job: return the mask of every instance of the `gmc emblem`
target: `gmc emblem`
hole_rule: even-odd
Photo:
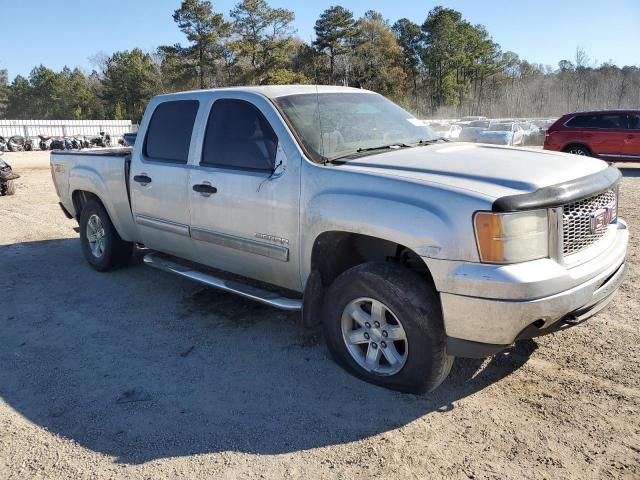
[[[590,233],[595,233],[602,228],[613,222],[616,218],[616,206],[610,206],[602,208],[591,213],[590,218]]]

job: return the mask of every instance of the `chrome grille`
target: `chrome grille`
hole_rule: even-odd
[[[587,248],[604,236],[607,230],[608,224],[602,225],[592,230],[592,214],[606,207],[617,209],[616,203],[617,199],[615,188],[584,200],[569,204],[563,206],[563,252],[564,256],[571,255]]]

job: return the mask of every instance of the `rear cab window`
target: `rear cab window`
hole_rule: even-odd
[[[208,118],[200,166],[270,172],[274,170],[278,139],[273,129],[265,117],[256,106],[246,101],[231,99],[221,99],[214,103]]]
[[[179,100],[165,102],[158,105],[153,113],[148,127],[143,150],[146,160],[169,163],[186,164],[188,159],[190,143],[199,102],[195,100]]]

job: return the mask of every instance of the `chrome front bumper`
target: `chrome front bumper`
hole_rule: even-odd
[[[427,261],[441,298],[445,332],[455,346],[456,354],[462,357],[465,342],[472,344],[491,344],[496,351],[511,344],[517,339],[541,335],[557,331],[563,322],[570,325],[586,319],[598,312],[608,303],[624,279],[626,271],[625,258],[628,241],[628,231],[625,223],[620,220],[614,230],[606,248],[590,260],[575,266],[563,266],[550,259],[546,259],[514,265],[493,265],[462,262]]]

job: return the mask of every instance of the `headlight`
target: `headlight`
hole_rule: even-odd
[[[523,212],[509,213],[475,212],[474,223],[479,254],[482,262],[491,263],[517,263],[547,257],[549,253],[548,240],[548,218],[546,210],[536,210]]]

